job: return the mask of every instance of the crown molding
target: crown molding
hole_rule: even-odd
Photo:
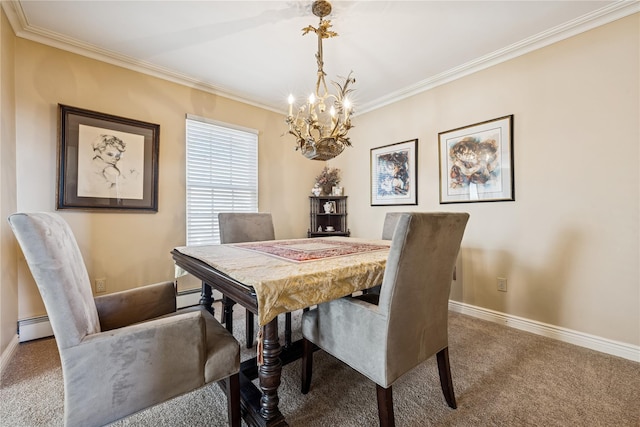
[[[382,107],[402,100],[474,73],[515,58],[606,24],[633,14],[640,12],[640,2],[636,0],[630,1],[622,0],[560,25],[471,61],[419,82],[413,85],[388,94],[373,101],[358,107],[358,114],[363,114]]]
[[[260,108],[283,114],[283,110],[275,109],[271,106],[260,103],[217,86],[210,83],[199,81],[187,75],[137,59],[124,55],[50,31],[29,24],[19,1],[2,1],[2,6],[16,35],[19,37],[110,64],[162,79],[185,86],[200,90]]]
[[[431,77],[362,105],[358,106],[358,115],[363,114],[410,97],[525,54],[633,14],[640,12],[640,2],[636,0],[621,0],[597,10],[474,60]],[[285,110],[261,103],[210,83],[196,80],[186,75],[111,51],[33,26],[29,25],[19,0],[2,1],[2,6],[16,35],[20,37],[107,63],[159,78],[281,114],[286,114]]]

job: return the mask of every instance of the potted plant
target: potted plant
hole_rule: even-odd
[[[336,168],[332,168],[324,167],[320,174],[316,178],[316,186],[321,187],[323,195],[332,195],[332,188],[337,185],[340,181],[340,169]]]

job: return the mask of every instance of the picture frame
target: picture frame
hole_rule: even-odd
[[[56,197],[58,209],[145,211],[158,212],[158,191],[159,125],[65,105],[58,103],[58,164]]]
[[[440,204],[455,203],[515,201],[513,142],[513,114],[438,133],[439,150]]]
[[[371,206],[406,205],[417,205],[417,160],[418,138],[370,149],[371,191]]]
[[[336,202],[332,200],[328,200],[324,203],[323,207],[324,213],[327,214],[337,213],[337,211]]]

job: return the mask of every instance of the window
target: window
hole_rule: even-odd
[[[257,131],[214,121],[194,116],[187,115],[186,124],[186,171],[187,245],[220,244],[217,214],[221,212],[258,212],[257,179],[257,148],[258,138]]]

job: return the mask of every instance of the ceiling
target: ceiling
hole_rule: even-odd
[[[304,100],[315,86],[317,38],[313,32],[303,37],[301,29],[309,25],[317,26],[318,20],[310,10],[311,1],[41,1],[2,2],[14,30],[18,36],[280,112],[285,112],[289,92]],[[328,17],[339,37],[324,40],[324,59],[328,82],[353,72],[356,79],[354,98],[357,114],[368,111],[639,11],[638,1],[381,1],[332,1],[333,13]]]

